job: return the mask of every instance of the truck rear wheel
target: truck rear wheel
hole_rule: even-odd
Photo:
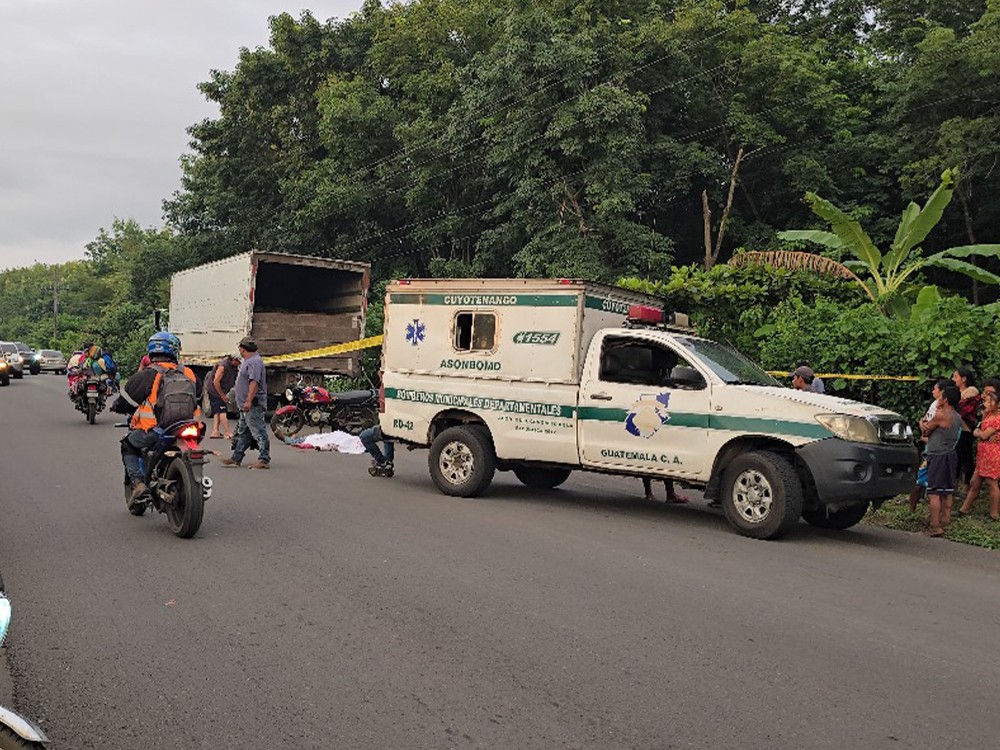
[[[802,515],[803,519],[811,525],[819,528],[839,530],[844,530],[854,526],[861,521],[868,511],[869,505],[867,501],[860,504],[846,507],[828,514],[825,508],[821,507],[814,510],[803,510]]]
[[[571,473],[570,469],[536,467],[522,465],[513,467],[513,473],[523,484],[530,488],[547,490],[556,488],[567,480]]]
[[[773,539],[787,534],[797,523],[802,514],[803,492],[799,478],[790,462],[779,454],[769,451],[753,451],[737,456],[726,468],[722,476],[721,498],[723,509],[730,524],[743,535],[754,538]]]
[[[441,492],[449,496],[474,497],[482,493],[492,481],[496,468],[496,459],[491,439],[486,429],[476,425],[451,427],[441,432],[432,444],[428,460],[431,477]]]

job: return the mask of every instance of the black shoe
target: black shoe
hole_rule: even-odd
[[[369,474],[374,477],[384,477],[391,478],[394,474],[394,467],[392,461],[387,461],[380,464],[373,462],[369,469]]]

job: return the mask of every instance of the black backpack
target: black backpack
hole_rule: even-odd
[[[194,419],[197,406],[197,390],[195,381],[187,377],[181,367],[167,368],[155,364],[151,366],[159,373],[160,380],[158,388],[157,402],[153,409],[159,427],[167,427],[178,422]]]

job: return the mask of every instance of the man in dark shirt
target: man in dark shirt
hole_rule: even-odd
[[[243,338],[239,344],[239,351],[243,361],[239,369],[235,384],[236,401],[240,409],[240,418],[236,433],[236,443],[232,457],[220,461],[221,465],[227,467],[240,467],[244,457],[251,444],[251,435],[259,448],[259,460],[248,468],[253,469],[270,469],[269,441],[265,420],[267,400],[266,375],[265,367],[254,340],[248,336]]]
[[[235,385],[240,363],[239,357],[234,355],[226,355],[219,360],[206,378],[205,386],[208,393],[210,406],[210,413],[213,419],[213,428],[209,438],[221,438],[232,439],[233,435],[230,429],[227,414],[227,403],[228,393]]]

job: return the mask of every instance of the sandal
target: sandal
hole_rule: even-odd
[[[233,438],[233,434],[231,433],[225,435],[225,439],[230,440],[234,439]]]
[[[971,511],[965,511],[961,509],[958,509],[954,511],[957,516],[960,517],[967,517],[972,515]]]
[[[940,527],[930,527],[923,532],[926,536],[935,538],[939,537],[943,537],[944,533],[944,529]]]
[[[689,499],[684,496],[676,495],[667,499],[667,504],[685,504],[689,502]]]

